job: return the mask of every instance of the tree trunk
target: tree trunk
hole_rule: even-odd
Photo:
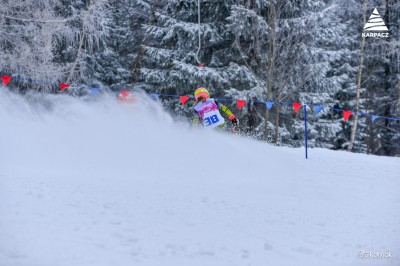
[[[268,140],[269,132],[269,128],[268,124],[269,120],[270,110],[267,108],[266,107],[265,114],[265,121],[264,134],[264,138],[267,142]],[[267,87],[267,101],[269,101],[270,97],[270,91]]]
[[[268,17],[268,22],[269,26],[268,30],[269,38],[268,50],[269,60],[267,67],[267,73],[266,96],[266,100],[269,101],[271,100],[272,90],[272,82],[274,74],[275,68],[275,32],[275,14],[276,14],[274,9],[275,7],[271,4],[269,8]],[[264,140],[268,140],[269,136],[269,129],[268,124],[270,112],[268,108],[266,108],[265,115]]]
[[[274,144],[278,145],[279,129],[279,124],[280,118],[279,113],[280,109],[280,105],[276,105],[276,109],[275,124],[274,140]]]
[[[364,60],[365,41],[365,37],[362,37],[360,56],[360,62],[358,70],[358,75],[356,97],[356,102],[355,111],[357,112],[359,111],[360,99],[361,84],[362,78],[362,71]],[[358,121],[358,114],[354,114],[354,118],[351,132],[350,141],[347,151],[351,151],[353,148],[356,134]],[[364,0],[363,16],[364,22],[363,26],[364,25],[366,24],[366,12],[367,0]]]
[[[369,136],[367,146],[367,154],[369,154],[373,152],[373,124],[371,120],[371,123],[369,125]]]
[[[83,24],[81,39],[80,37],[80,41],[76,58],[74,63],[71,69],[68,77],[66,83],[68,84],[72,81],[73,75],[75,71],[77,65],[80,58],[86,34],[85,26]],[[93,0],[90,0],[88,5],[88,9],[89,11],[93,3]],[[91,11],[90,12],[91,14]]]
[[[367,127],[368,133],[368,139],[366,143],[367,145],[367,154],[373,153],[374,137],[373,132],[374,134],[372,118],[368,123],[368,129]],[[374,92],[371,88],[369,83],[366,84],[367,90],[367,101],[366,110],[372,111],[373,109],[374,101],[373,103],[374,96]],[[367,80],[371,80],[373,76],[373,74],[371,68],[367,67],[365,71],[367,78]]]
[[[142,62],[145,52],[146,51],[145,46],[147,43],[146,36],[144,36],[143,41],[143,45],[142,45],[138,54],[135,60],[134,68],[132,71],[130,79],[130,83],[134,84],[135,83],[136,83],[141,70]],[[149,25],[153,25],[155,21],[155,13],[158,7],[159,3],[160,0],[154,0],[153,3],[151,13],[149,19]]]
[[[130,82],[130,83],[135,84],[140,73],[142,60],[144,56],[145,52],[145,48],[144,45],[142,45],[138,54],[136,58],[134,68],[131,75]]]
[[[258,17],[255,17],[253,20],[253,34],[252,34],[254,39],[253,40],[254,57],[257,61],[260,51],[259,38]],[[252,0],[252,9],[257,15],[257,2],[256,0]]]
[[[397,109],[399,115],[400,113],[400,79],[399,77],[398,84],[398,92],[399,100],[398,98]]]
[[[72,81],[73,75],[75,71],[77,65],[80,58],[81,53],[82,49],[84,43],[85,35],[86,34],[84,29],[83,28],[82,34],[80,40],[80,41],[76,58],[73,65],[71,69],[68,77],[66,83],[68,84]]]

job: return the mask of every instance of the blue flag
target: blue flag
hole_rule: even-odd
[[[92,95],[96,95],[102,90],[99,88],[92,88],[91,89],[90,88],[91,92]]]
[[[317,114],[325,107],[322,106],[315,106],[315,110]]]
[[[153,100],[157,100],[160,95],[161,94],[157,94],[153,93],[152,92],[151,97]]]
[[[372,123],[378,118],[380,118],[380,116],[372,115]]]
[[[273,106],[273,104],[276,102],[266,102],[266,105],[269,111]]]

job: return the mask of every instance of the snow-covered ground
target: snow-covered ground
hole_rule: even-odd
[[[0,96],[0,266],[121,266],[144,265],[199,266],[270,265],[275,266],[322,265],[400,265],[400,159],[315,149],[309,151],[309,160],[304,160],[304,150],[279,147],[218,133],[190,129],[182,123],[174,123],[158,104],[142,97],[140,103],[120,105],[109,95],[95,100],[70,98],[66,96],[31,96],[29,100],[7,92],[1,87]],[[363,252],[382,253],[392,258],[370,258],[371,254]]]

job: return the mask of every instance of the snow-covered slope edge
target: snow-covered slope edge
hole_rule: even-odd
[[[158,104],[142,96],[140,101],[133,105],[119,105],[112,96],[105,95],[95,100],[50,95],[46,96],[31,95],[29,99],[0,91],[0,266],[53,266],[206,265],[400,265],[400,167],[399,158],[388,158],[316,149],[310,150],[310,159],[305,161],[302,149],[281,148],[236,137],[200,130],[192,130],[173,122]],[[362,252],[390,252],[392,258],[369,259]]]

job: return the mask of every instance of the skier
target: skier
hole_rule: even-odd
[[[197,112],[198,116],[193,119],[193,125],[198,125],[200,122],[204,127],[211,128],[224,129],[226,128],[226,124],[224,119],[219,111],[220,110],[228,116],[232,123],[234,127],[238,126],[239,121],[227,107],[221,104],[213,98],[210,98],[210,95],[207,89],[200,87],[194,93],[195,99],[196,97],[196,102],[193,109]]]

